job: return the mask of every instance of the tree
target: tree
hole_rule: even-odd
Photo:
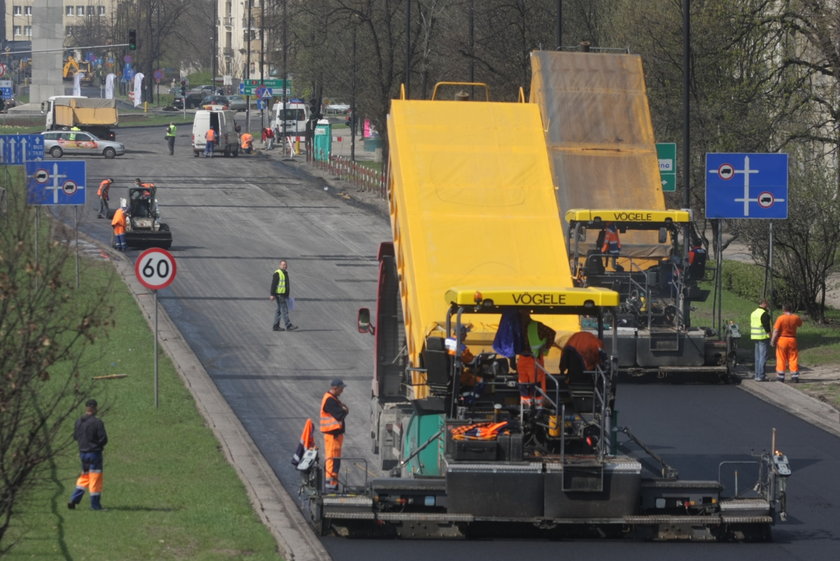
[[[52,460],[70,441],[66,428],[68,418],[79,412],[79,406],[89,395],[90,383],[81,378],[84,352],[103,332],[109,311],[93,300],[86,304],[75,298],[75,283],[70,234],[58,224],[45,220],[46,226],[39,228],[35,216],[38,210],[26,204],[26,192],[21,178],[10,175],[10,166],[2,166],[3,184],[7,186],[0,211],[0,377],[0,536],[0,555],[12,546],[3,544],[3,538],[21,500],[39,479]]]

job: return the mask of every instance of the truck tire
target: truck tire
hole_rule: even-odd
[[[106,147],[103,152],[103,156],[106,158],[111,159],[115,158],[116,154],[115,149],[111,147]]]
[[[61,158],[63,154],[63,150],[58,146],[54,146],[54,147],[50,149],[50,155],[54,158]]]

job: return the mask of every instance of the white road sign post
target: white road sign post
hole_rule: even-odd
[[[153,291],[154,297],[154,386],[154,400],[155,408],[159,407],[158,358],[158,308],[157,291],[167,287],[173,282],[177,271],[176,261],[168,251],[160,248],[150,248],[143,252],[137,259],[135,263],[135,273],[138,280],[142,285]]]

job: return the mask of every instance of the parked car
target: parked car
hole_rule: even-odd
[[[237,94],[233,95],[227,96],[229,101],[230,107],[229,105],[230,110],[239,111],[244,111],[247,109],[246,96]],[[253,100],[251,103],[252,107],[254,106]]]
[[[70,155],[83,155],[87,154],[96,155],[100,154],[107,158],[113,158],[126,152],[123,143],[107,140],[103,140],[88,132],[82,131],[57,130],[41,132],[44,140],[44,154],[49,154],[54,158],[60,158],[66,153]]]
[[[202,99],[200,105],[201,109],[214,110],[226,110],[230,109],[230,101],[226,96],[216,95],[209,95]]]
[[[207,95],[201,92],[187,92],[186,99],[186,109],[195,108],[200,107],[202,99]],[[184,109],[183,103],[184,99],[180,94],[175,97],[173,101],[173,106],[177,109]]]

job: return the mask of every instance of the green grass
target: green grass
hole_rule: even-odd
[[[84,263],[80,298],[104,298],[104,304],[113,306],[115,323],[106,340],[101,340],[85,354],[87,376],[127,374],[125,378],[96,381],[94,396],[99,402],[110,440],[105,452],[105,473],[102,500],[107,512],[91,512],[87,495],[78,509],[71,511],[65,507],[79,471],[78,455],[73,446],[58,456],[46,477],[21,506],[7,537],[18,541],[6,559],[141,560],[281,560],[273,537],[254,513],[243,486],[220,450],[215,438],[198,413],[193,400],[165,354],[159,360],[159,409],[154,408],[152,335],[135,302],[108,262]]]
[[[840,310],[829,310],[826,315],[827,323],[822,325],[815,323],[801,313],[804,324],[798,331],[798,340],[802,365],[815,367],[830,364],[840,364]],[[722,303],[723,321],[733,321],[739,326],[742,337],[742,346],[752,346],[749,340],[750,315],[757,306],[757,302],[750,301],[728,291],[724,291]],[[692,313],[692,325],[712,326],[712,293],[706,302],[691,302],[695,309]],[[712,283],[704,283],[703,289],[713,290]],[[774,319],[780,314],[781,310],[771,310]]]

